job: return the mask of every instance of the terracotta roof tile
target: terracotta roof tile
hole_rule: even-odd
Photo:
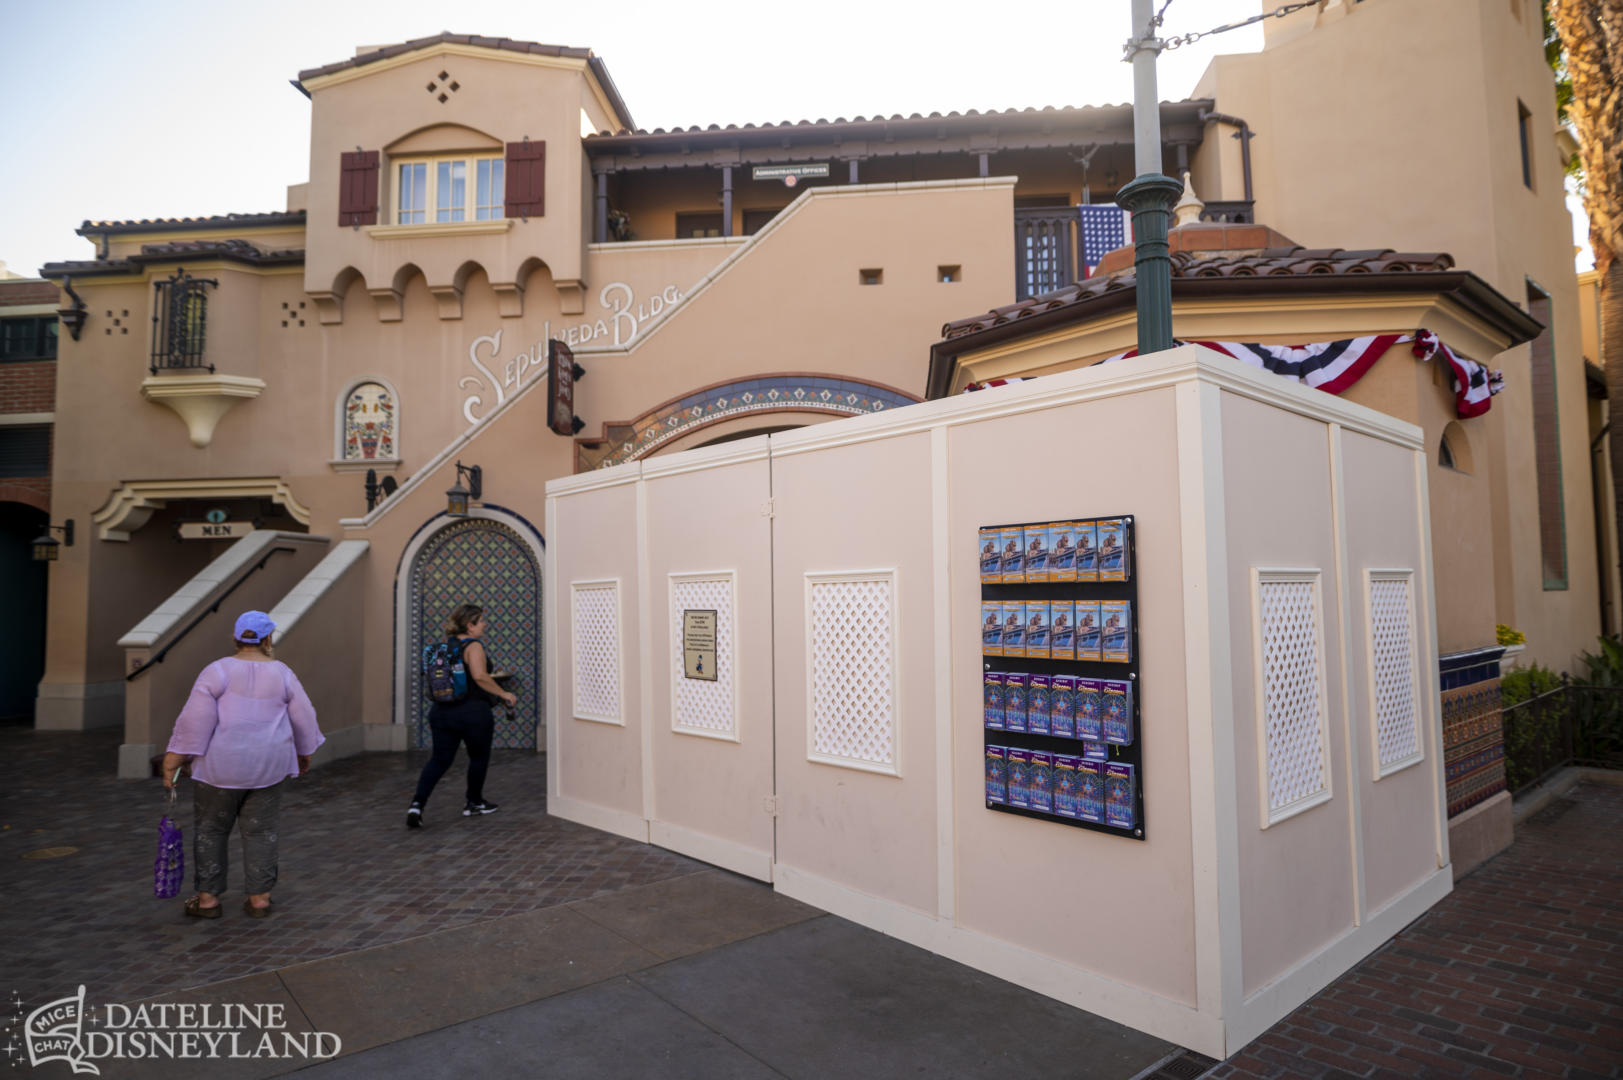
[[[589,48],[567,47],[498,37],[443,33],[383,47],[345,60],[298,72],[299,82],[339,71],[358,67],[440,44],[457,44],[529,54],[591,60],[595,56]]]
[[[527,54],[585,60],[614,109],[629,124],[635,123],[603,61],[588,48],[562,46],[497,37],[443,33],[376,49],[342,61],[300,71],[293,84],[308,96],[309,91],[303,86],[305,80],[359,67],[440,44],[455,44]]]
[[[1345,250],[1292,247],[1243,252],[1174,251],[1170,254],[1173,278],[1237,278],[1440,272],[1454,269],[1454,260],[1446,253],[1401,253],[1388,249]],[[1100,274],[1062,289],[943,325],[942,339],[954,339],[1050,311],[1086,302],[1113,292],[1136,287],[1136,277],[1130,268]]]
[[[197,217],[143,219],[98,221],[87,220],[76,230],[77,234],[208,229],[236,227],[254,227],[284,225],[303,225],[306,221],[305,210],[253,213],[235,213]]]
[[[995,118],[1040,117],[1049,114],[1058,119],[1081,118],[1105,111],[1131,112],[1131,103],[1078,106],[1052,106],[980,110],[901,114],[876,113],[870,116],[858,115],[852,118],[783,120],[778,122],[717,125],[627,130],[597,133],[586,137],[587,143],[630,136],[677,136],[719,131],[740,131],[769,132],[782,129],[835,128],[868,124],[921,123]],[[1211,105],[1207,99],[1187,99],[1179,102],[1162,102],[1163,105]]]
[[[168,243],[143,245],[139,253],[121,257],[89,260],[76,260],[48,263],[41,270],[41,277],[56,278],[72,275],[135,273],[145,264],[188,258],[216,259],[253,265],[281,265],[302,263],[305,257],[303,249],[261,249],[242,239],[179,241]]]

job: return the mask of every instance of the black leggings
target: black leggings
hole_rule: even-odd
[[[467,701],[451,706],[431,706],[429,721],[433,744],[432,756],[421,773],[414,800],[420,804],[425,804],[436,785],[454,761],[459,743],[466,743],[469,760],[467,787],[467,801],[483,802],[483,786],[490,758],[494,732],[494,720],[490,705],[482,701]]]

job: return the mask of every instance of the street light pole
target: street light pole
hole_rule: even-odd
[[[1173,346],[1170,287],[1171,272],[1168,239],[1172,207],[1182,192],[1182,182],[1162,174],[1161,145],[1156,68],[1157,56],[1164,46],[1153,23],[1153,0],[1131,0],[1132,35],[1127,48],[1134,70],[1134,124],[1136,177],[1117,192],[1116,203],[1131,212],[1135,255],[1138,349],[1140,355],[1167,349]]]

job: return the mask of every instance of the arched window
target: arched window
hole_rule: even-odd
[[[397,458],[397,402],[391,389],[379,382],[367,381],[355,385],[346,396],[342,410],[342,456],[344,460],[393,460]]]

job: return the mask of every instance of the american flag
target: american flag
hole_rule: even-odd
[[[1084,205],[1078,207],[1081,236],[1081,251],[1084,270],[1083,277],[1091,276],[1104,254],[1127,245],[1130,232],[1130,216],[1127,210],[1112,204]]]

